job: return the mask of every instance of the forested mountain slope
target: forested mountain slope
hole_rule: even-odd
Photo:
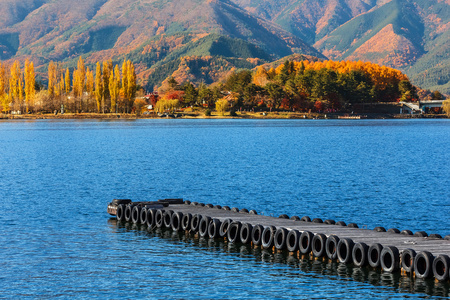
[[[181,57],[190,57],[190,61],[215,62],[203,79],[208,81],[218,77],[210,74],[270,61],[295,53],[337,60],[356,60],[369,61],[397,68],[407,73],[414,83],[424,88],[437,89],[450,95],[450,0],[257,0],[77,0],[0,0],[0,61],[31,58],[37,67],[43,71],[50,60],[63,62],[70,67],[74,65],[78,56],[83,55],[88,63],[109,59],[119,62],[128,57],[135,62],[141,83],[159,84],[162,77],[180,68]],[[195,78],[200,78],[203,71],[199,71]],[[212,67],[220,68],[213,72]],[[160,75],[154,73],[158,68]]]

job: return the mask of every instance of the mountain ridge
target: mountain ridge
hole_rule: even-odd
[[[325,0],[319,3],[314,0],[189,0],[181,1],[157,0],[80,0],[75,3],[68,0],[1,0],[0,13],[0,59],[5,61],[32,59],[42,73],[50,60],[59,61],[71,67],[78,56],[83,55],[88,62],[110,59],[119,62],[128,57],[134,57],[142,82],[148,81],[145,77],[161,66],[178,60],[183,56],[211,56],[208,49],[221,36],[225,38],[218,43],[225,48],[234,48],[231,52],[243,59],[262,59],[265,63],[296,53],[337,60],[347,59],[369,61],[396,68],[406,72],[413,82],[425,88],[438,89],[450,95],[450,41],[450,0]],[[238,44],[242,46],[245,54],[235,50]],[[199,40],[205,45],[192,45]],[[226,54],[224,59],[230,62],[230,55]],[[202,39],[211,34],[209,41]],[[222,56],[217,53],[212,56]]]

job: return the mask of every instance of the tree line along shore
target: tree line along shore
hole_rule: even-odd
[[[232,70],[224,79],[209,85],[202,83],[195,85],[188,81],[178,83],[174,77],[167,78],[156,92],[145,93],[137,83],[134,64],[128,60],[119,65],[109,61],[97,62],[91,71],[80,56],[76,67],[71,70],[51,61],[48,67],[48,79],[46,88],[36,80],[33,62],[26,60],[22,69],[18,60],[10,66],[0,62],[0,107],[4,118],[24,116],[31,118],[50,117],[49,114],[60,114],[59,118],[83,118],[87,116],[108,118],[113,115],[125,117],[130,114],[142,117],[159,117],[177,113],[187,117],[236,116],[259,117],[271,117],[278,118],[279,112],[290,112],[292,116],[308,117],[344,113],[353,113],[357,105],[399,102],[414,102],[420,99],[440,99],[444,97],[437,91],[432,92],[423,90],[412,85],[407,76],[397,70],[368,62],[338,61],[286,61],[277,67],[260,66],[254,70]],[[445,102],[443,107],[445,112],[450,113],[450,106]]]

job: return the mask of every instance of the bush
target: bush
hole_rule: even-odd
[[[208,107],[208,109],[206,109],[205,114],[205,116],[211,116],[211,111]]]
[[[232,110],[231,112],[230,110],[230,116],[237,117],[238,116],[236,112],[237,111]]]
[[[216,101],[216,111],[219,113],[223,116],[227,110],[228,111],[230,108],[229,102],[225,99],[223,98]]]

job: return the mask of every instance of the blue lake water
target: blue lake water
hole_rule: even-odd
[[[394,298],[449,296],[449,285],[411,279],[368,269],[353,268],[335,263],[311,261],[217,241],[199,239],[183,234],[116,224],[106,213],[106,205],[114,198],[130,198],[136,201],[178,197],[188,200],[253,209],[268,215],[288,214],[354,222],[361,226],[420,230],[445,236],[450,233],[450,120],[152,120],[118,121],[37,120],[33,121],[0,121],[0,254],[0,298],[168,298],[185,299],[238,298],[253,299]]]

